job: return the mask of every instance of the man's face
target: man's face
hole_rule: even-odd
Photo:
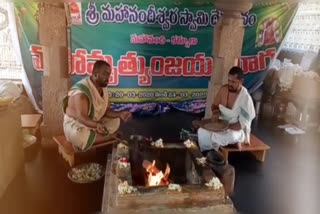
[[[242,81],[237,78],[237,75],[230,75],[229,73],[228,78],[228,88],[230,92],[237,92],[240,87],[242,83]]]
[[[103,88],[108,86],[109,78],[111,73],[111,69],[107,65],[103,65],[105,66],[102,66],[97,74],[97,82],[99,85],[99,86]]]

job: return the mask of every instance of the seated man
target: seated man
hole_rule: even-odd
[[[118,112],[113,111],[110,107],[108,90],[107,88],[108,82],[111,72],[111,67],[106,61],[97,61],[94,65],[93,71],[91,76],[83,79],[74,85],[69,92],[67,97],[64,100],[64,132],[67,140],[71,142],[76,151],[87,151],[94,144],[103,143],[111,139],[119,127],[120,125],[120,117],[123,121],[127,121],[131,117],[131,113],[126,111]]]
[[[234,144],[239,143],[238,146],[242,143],[249,143],[250,141],[251,123],[255,116],[255,111],[252,99],[246,88],[242,86],[243,78],[243,72],[241,68],[237,67],[232,67],[229,72],[228,79],[228,84],[221,87],[215,98],[212,108],[212,121],[225,120],[229,122],[229,126],[226,131],[216,132],[212,132],[199,127],[198,132],[198,140],[200,148],[202,152],[214,149],[217,151],[220,146],[226,146],[230,144]]]

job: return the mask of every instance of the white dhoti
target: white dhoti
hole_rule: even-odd
[[[64,117],[64,121],[63,128],[64,126],[64,131],[67,141],[71,142],[76,151],[85,151],[89,149],[91,147],[95,140],[97,134],[96,131],[91,129],[87,127],[65,114]],[[110,134],[114,133],[119,129],[120,125],[120,118],[108,118],[106,117],[101,120],[103,121],[104,125]]]
[[[202,128],[198,128],[198,141],[200,148],[201,152],[203,151],[210,150],[215,149],[213,150],[218,150],[220,146],[226,146],[230,144],[241,143],[243,143],[245,139],[245,134],[243,130],[236,131],[228,129],[226,131],[218,132],[213,132],[206,130]]]
[[[254,107],[253,102],[247,90],[243,86],[236,100],[232,109],[227,108],[220,104],[219,109],[221,113],[220,118],[222,120],[228,121],[229,124],[240,123],[241,129],[237,131],[229,129],[225,131],[219,132],[214,132],[199,128],[198,133],[198,140],[201,152],[202,151],[216,149],[214,150],[218,150],[220,146],[226,146],[230,144],[243,143],[250,143],[251,123],[255,116],[255,111]]]

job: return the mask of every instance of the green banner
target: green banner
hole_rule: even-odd
[[[175,102],[205,99],[209,80],[214,68],[214,61],[212,57],[213,37],[214,27],[223,15],[221,11],[216,10],[213,4],[182,4],[169,3],[165,5],[157,2],[122,3],[115,1],[98,3],[82,3],[74,2],[69,4],[72,23],[71,31],[72,51],[72,59],[71,64],[74,83],[92,72],[93,65],[96,60],[105,60],[112,65],[112,75],[109,82],[111,101],[117,103],[162,102]],[[239,60],[239,64],[245,72],[245,87],[250,88],[263,79],[265,69],[276,54],[277,50],[287,31],[296,9],[297,4],[284,3],[255,6],[248,12],[241,14],[245,30],[242,56]],[[42,49],[37,39],[37,4],[16,3],[16,7],[20,20],[21,33],[20,37],[25,66],[32,83],[35,87],[39,86],[41,73],[43,69],[43,56]]]

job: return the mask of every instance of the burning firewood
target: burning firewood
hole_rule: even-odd
[[[169,164],[166,164],[166,166],[165,173],[164,173],[155,166],[156,161],[154,159],[152,163],[149,161],[144,159],[143,164],[142,164],[148,174],[147,182],[146,186],[161,186],[168,185],[169,183],[168,179],[169,179],[170,172],[170,168]]]

